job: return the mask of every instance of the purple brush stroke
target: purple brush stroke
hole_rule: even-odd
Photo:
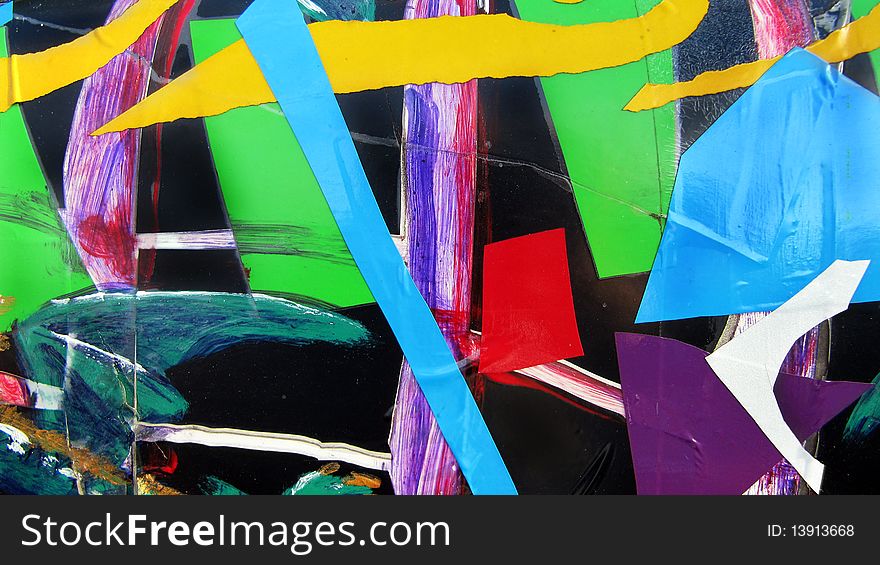
[[[715,374],[705,360],[708,353],[676,340],[644,335],[617,333],[616,338],[621,381],[638,494],[742,494],[783,457]],[[796,436],[803,441],[874,385],[861,383],[819,381],[781,373],[774,389],[782,414]]]
[[[65,158],[63,177],[65,208],[59,212],[88,273],[99,290],[130,289],[136,285],[136,260],[135,205],[140,137],[139,129],[93,137],[90,133],[142,100],[146,95],[152,71],[151,63],[163,15],[147,29],[134,44],[84,81],[75,112]],[[116,0],[108,16],[108,22],[117,18],[138,0]]]
[[[405,87],[403,160],[408,208],[405,220],[409,269],[417,286],[438,319],[438,324],[457,359],[464,358],[462,343],[467,340],[470,323],[471,266],[476,182],[476,82],[454,85],[432,84]],[[442,435],[408,365],[403,363],[389,442],[392,455],[391,478],[396,494],[458,494],[462,491],[461,477],[457,464]],[[445,15],[474,15],[475,2],[466,0],[408,0],[405,13],[407,19],[434,17]]]

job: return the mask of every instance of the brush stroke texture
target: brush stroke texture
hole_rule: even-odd
[[[625,64],[680,43],[694,31],[708,10],[708,0],[663,0],[652,10],[639,18],[577,26],[558,26],[521,21],[504,14],[432,18],[383,22],[319,22],[308,26],[334,90],[337,94],[410,84],[461,83],[476,78],[522,76],[549,76],[561,73],[578,73]],[[234,108],[274,102],[275,98],[246,43],[238,41],[199,65],[118,118],[95,131],[96,135],[180,119],[218,115]],[[487,49],[492,51],[492,57],[474,57]]]
[[[794,47],[804,47],[814,40],[813,26],[807,4],[804,0],[749,0],[749,6],[751,11],[759,57],[764,60],[785,54],[788,50]]]
[[[92,283],[82,267],[57,214],[57,208],[35,152],[19,105],[14,105],[5,112],[0,113],[0,216],[0,250],[4,263],[0,273],[0,331],[8,331],[16,321],[27,317],[50,299],[89,287]],[[6,35],[0,32],[0,56],[7,53]]]
[[[623,400],[620,385],[602,378],[586,370],[564,361],[560,361],[518,370],[514,372],[546,384],[563,391],[592,405],[625,417]]]
[[[136,283],[136,263],[135,209],[138,163],[141,136],[139,131],[133,130],[95,138],[88,134],[97,126],[127,110],[146,97],[152,71],[151,63],[163,17],[159,17],[125,52],[116,56],[84,81],[75,112],[65,156],[63,175],[65,202],[62,218],[86,268],[98,290],[133,288]],[[139,0],[116,0],[108,16],[108,24],[118,19]]]
[[[135,435],[138,441],[182,443],[191,443],[214,447],[229,447],[246,450],[265,451],[298,454],[326,461],[342,461],[366,468],[387,471],[391,462],[391,455],[364,449],[341,442],[322,442],[313,438],[298,435],[223,428],[214,428],[192,424],[182,425],[163,423],[139,423],[135,429]]]
[[[44,410],[62,410],[64,394],[62,388],[44,384],[9,373],[0,370],[0,404],[11,404],[16,406]]]
[[[873,379],[874,388],[869,392],[862,396],[848,419],[844,431],[844,439],[849,442],[854,442],[862,440],[871,435],[880,425],[880,374]]]
[[[301,11],[315,21],[343,20],[348,21],[373,21],[375,18],[376,0],[298,0]]]
[[[277,104],[262,106],[236,109],[219,116],[207,118],[205,124],[211,151],[226,208],[251,289],[256,291],[294,294],[342,307],[349,307],[375,302],[351,256],[301,147]],[[193,21],[190,25],[195,63],[199,63],[241,37],[232,19]]]
[[[181,250],[185,249],[198,250],[225,249],[236,249],[236,243],[231,230],[209,230],[177,232],[142,233],[137,235],[137,244],[139,249],[168,249]]]
[[[416,286],[432,310],[447,313],[438,319],[438,326],[457,360],[463,357],[457,343],[469,333],[470,320],[472,249],[476,184],[476,141],[477,83],[449,84],[408,85],[404,90],[403,141],[404,190],[407,198],[405,225],[408,265]],[[409,364],[405,361],[402,367],[389,444],[394,455],[391,477],[396,494],[460,494],[461,482],[457,464],[417,383]],[[408,0],[405,13],[407,19],[447,16],[469,16],[475,14],[475,3],[467,0]]]

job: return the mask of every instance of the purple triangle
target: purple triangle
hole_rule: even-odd
[[[783,457],[705,362],[708,353],[676,340],[646,335],[616,333],[616,339],[622,389],[638,494],[741,494]],[[784,418],[799,439],[805,440],[872,386],[864,383],[819,381],[781,373],[777,381],[775,392]]]

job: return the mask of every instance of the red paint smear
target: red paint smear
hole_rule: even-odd
[[[97,214],[89,216],[80,222],[77,229],[78,241],[83,250],[91,256],[105,260],[113,272],[123,281],[133,284],[133,270],[134,252],[136,243],[134,235],[129,232],[130,221],[127,215],[128,210],[116,208],[112,212],[108,212],[110,222],[106,222],[102,216]]]
[[[158,473],[166,475],[170,475],[174,474],[178,466],[178,457],[174,449],[164,443],[161,447],[155,444],[145,444],[142,449],[141,458],[142,456],[141,470],[145,473]]]
[[[476,182],[477,82],[473,80],[460,85],[460,105],[456,117],[455,134],[451,148],[453,153],[460,156],[455,162],[458,196],[456,200],[457,215],[461,220],[455,223],[457,230],[455,241],[462,249],[455,255],[460,262],[454,270],[453,300],[452,305],[455,310],[464,314],[457,325],[453,326],[455,337],[469,333],[470,321],[472,262]],[[473,13],[462,7],[462,14]]]
[[[562,228],[486,245],[485,249],[483,283],[483,329],[481,342],[480,373],[502,373],[539,365],[583,354],[574,310],[565,242],[565,232]]]
[[[765,59],[784,54],[794,47],[803,47],[813,41],[813,31],[812,22],[805,4],[802,0],[750,0],[750,6],[753,16],[756,40],[760,58]]]
[[[171,76],[174,62],[181,35],[189,14],[194,6],[196,0],[186,0],[186,2],[176,5],[167,12],[167,18],[163,20],[163,26],[157,46],[164,46],[164,51],[161,55],[164,61],[161,77],[168,80]],[[156,130],[155,142],[156,150],[156,175],[151,187],[151,199],[154,230],[159,231],[158,203],[162,169],[162,156],[161,151],[163,124],[159,123],[155,126]],[[139,276],[138,280],[145,284],[150,281],[155,270],[156,250],[152,249],[146,249],[140,251]],[[164,37],[165,31],[164,27],[169,19],[173,19],[174,25],[167,42]]]
[[[0,402],[23,407],[31,407],[28,392],[19,378],[8,373],[0,372]]]
[[[479,358],[479,337],[472,334],[468,328],[470,321],[469,313],[465,312],[431,308],[432,313],[452,349],[457,361],[472,361]]]

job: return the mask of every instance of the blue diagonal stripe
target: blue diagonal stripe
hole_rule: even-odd
[[[236,23],[276,97],[308,160],[350,251],[372,293],[387,319],[433,412],[438,424],[474,494],[516,494],[516,489],[463,377],[427,305],[415,285],[388,232],[317,51],[295,0],[255,0]]]

